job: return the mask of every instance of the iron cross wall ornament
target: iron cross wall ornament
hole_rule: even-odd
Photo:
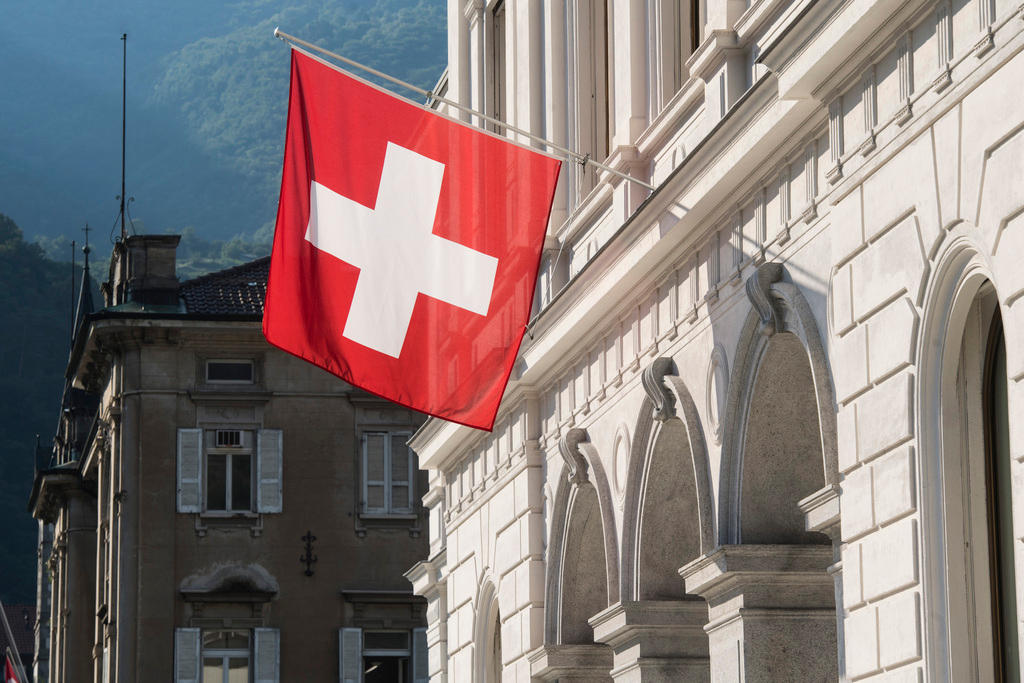
[[[308,529],[307,534],[303,536],[301,540],[305,542],[305,555],[299,558],[300,562],[306,565],[304,572],[307,577],[311,577],[314,573],[312,565],[318,561],[318,557],[313,552],[313,542],[318,538],[312,534]]]

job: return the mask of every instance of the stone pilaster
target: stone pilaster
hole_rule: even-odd
[[[596,641],[604,643],[611,647],[614,654],[614,665],[610,673],[615,683],[656,683],[676,681],[708,681],[708,639],[704,631],[708,616],[706,603],[702,600],[647,600],[615,603],[590,619]]]
[[[836,625],[834,581],[827,571],[833,560],[832,545],[735,545],[722,547],[680,568],[688,593],[700,595],[707,599],[710,620],[706,628],[709,640],[710,680],[716,683],[770,680],[803,681],[836,679]],[[809,652],[820,653],[813,657],[792,655]]]

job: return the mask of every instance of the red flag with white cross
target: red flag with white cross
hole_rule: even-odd
[[[423,412],[477,428],[491,429],[529,318],[542,246],[561,162],[399,98],[339,70],[299,50],[293,48],[289,108],[282,183],[263,324],[266,340],[372,393]]]

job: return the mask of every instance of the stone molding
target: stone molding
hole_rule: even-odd
[[[673,360],[667,357],[659,357],[644,369],[641,378],[643,388],[653,403],[655,419],[662,422],[675,416],[674,404],[675,400],[664,379],[667,374],[674,374],[675,368]]]
[[[568,467],[567,475],[570,482],[577,486],[588,482],[588,462],[580,450],[579,443],[589,441],[589,436],[586,429],[576,427],[568,430],[560,439],[558,443],[558,451]]]
[[[603,644],[579,644],[577,645],[545,645],[529,654],[530,674],[533,679],[543,681],[611,681],[609,673],[613,665],[613,651]]]
[[[769,337],[781,330],[782,315],[771,294],[771,285],[781,281],[784,273],[783,264],[775,262],[767,262],[757,267],[753,275],[748,278],[745,285],[747,296],[760,319],[760,330],[761,334]]]

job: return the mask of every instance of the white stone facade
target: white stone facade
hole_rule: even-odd
[[[702,0],[698,8],[670,0],[450,0],[448,95],[652,183],[656,191],[567,163],[555,202],[533,320],[492,434],[432,419],[411,442],[430,475],[431,556],[408,572],[417,592],[428,598],[431,681],[613,680],[618,681],[1016,681],[1024,557],[1024,410],[1024,11],[1017,0],[795,2]]]

